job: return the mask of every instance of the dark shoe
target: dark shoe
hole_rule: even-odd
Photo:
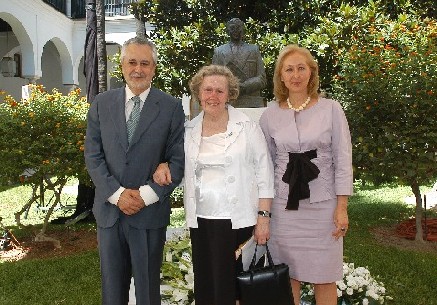
[[[49,222],[52,224],[65,224],[66,221],[70,219],[71,216],[67,216],[69,217],[61,217],[54,219]]]
[[[75,224],[79,222],[86,222],[86,220],[92,212],[89,210],[87,210],[85,211],[73,218],[71,218],[66,221],[65,220],[65,225],[68,226]]]
[[[81,223],[94,222],[95,220],[94,216],[91,210],[90,209],[86,210],[80,209],[81,210],[76,210],[72,215],[65,217],[61,217],[54,219],[49,223],[54,224],[64,224],[68,226],[75,223]]]

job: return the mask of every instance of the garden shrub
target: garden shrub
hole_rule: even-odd
[[[56,206],[60,203],[62,190],[70,177],[75,177],[84,183],[90,182],[86,169],[83,155],[86,126],[86,116],[88,108],[88,104],[85,97],[80,97],[80,89],[75,89],[67,95],[63,95],[55,89],[50,93],[44,90],[42,85],[31,85],[31,94],[28,99],[17,101],[8,95],[4,97],[4,101],[0,105],[0,161],[2,165],[2,170],[0,174],[0,184],[20,183],[31,185],[33,191],[31,197],[21,210],[15,213],[17,225],[21,225],[20,216],[39,200],[43,201],[44,195],[47,191],[52,192],[54,200],[50,200],[42,229],[39,235],[42,239],[51,214]]]
[[[422,185],[430,182],[437,177],[436,159],[437,143],[437,126],[434,121],[437,116],[436,98],[437,93],[437,22],[426,19],[422,20],[412,15],[400,15],[398,20],[371,23],[364,27],[359,28],[351,38],[351,48],[340,51],[339,58],[340,71],[335,80],[335,97],[342,102],[349,118],[353,143],[354,164],[357,173],[378,182],[396,181],[408,185],[416,182]]]
[[[63,95],[55,89],[51,93],[44,90],[42,85],[31,85],[32,91],[30,98],[26,100],[16,101],[10,96],[4,96],[4,102],[0,104],[0,161],[2,165],[2,169],[0,178],[2,183],[17,182],[24,170],[32,168],[35,174],[20,182],[27,183],[37,183],[47,175],[53,175],[59,177],[78,177],[85,181],[86,172],[83,154],[86,125],[86,117],[88,106],[86,98],[80,96],[80,89],[73,90],[67,95]]]

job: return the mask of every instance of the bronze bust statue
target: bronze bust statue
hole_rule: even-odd
[[[264,64],[259,49],[258,45],[249,44],[243,41],[245,30],[245,25],[239,18],[233,18],[225,25],[230,39],[230,42],[215,48],[212,63],[215,64],[227,66],[240,81],[240,94],[238,99],[233,105],[236,107],[245,108],[264,107],[264,101],[259,92],[266,86],[266,78]]]

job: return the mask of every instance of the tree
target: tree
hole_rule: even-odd
[[[338,0],[288,1],[232,0],[142,0],[130,6],[136,16],[140,16],[155,26],[151,38],[157,44],[159,51],[159,61],[154,85],[177,96],[188,94],[188,81],[200,67],[211,62],[214,47],[226,42],[225,24],[231,17],[238,17],[247,24],[246,40],[251,43],[258,44],[263,57],[269,83],[262,93],[266,100],[271,100],[273,96],[271,83],[276,56],[282,47],[290,43],[300,43],[310,47],[318,59],[322,74],[321,87],[330,91],[333,76],[337,74],[336,61],[336,50],[347,44],[349,40],[335,41],[333,36],[338,32],[325,24],[334,24],[344,30],[340,22],[335,22],[352,5],[364,5],[377,14],[388,12],[387,16],[388,20],[402,12],[415,9],[420,5],[425,6],[430,0],[416,1],[415,6],[411,5],[408,0],[384,0],[375,2],[366,0],[350,0],[345,2]],[[361,16],[355,16],[354,21],[360,24],[368,22],[359,20]],[[430,10],[417,9],[423,14],[428,14]],[[122,76],[119,70],[112,74],[118,77]]]
[[[437,170],[435,164],[437,160],[437,126],[434,121],[437,116],[436,96],[437,92],[437,24],[435,20],[421,19],[416,16],[404,14],[399,16],[398,20],[391,21],[380,15],[363,27],[355,28],[351,41],[351,49],[341,49],[338,63],[340,70],[337,76],[333,92],[337,99],[343,102],[346,113],[349,118],[353,144],[353,162],[357,176],[376,183],[393,182],[410,186],[416,198],[416,240],[423,240],[422,221],[422,201],[419,186],[435,181]]]
[[[85,97],[80,97],[80,89],[73,90],[67,95],[63,95],[55,89],[49,94],[41,85],[31,85],[32,92],[29,99],[17,102],[11,96],[6,96],[0,106],[0,161],[2,165],[2,171],[0,175],[0,182],[4,185],[20,181],[31,186],[33,190],[32,196],[19,212],[15,213],[17,225],[21,225],[20,216],[30,209],[31,205],[40,201],[45,203],[48,209],[45,217],[43,226],[37,237],[43,238],[51,214],[54,208],[60,204],[62,189],[70,177],[75,177],[84,182],[91,182],[86,172],[83,154],[86,123],[86,114],[89,107]],[[48,201],[44,201],[48,196],[48,191],[52,191],[53,197]]]
[[[153,1],[149,0],[139,0],[138,2],[134,2],[130,4],[129,9],[134,16],[136,20],[136,36],[141,37],[145,37],[147,36],[146,32],[146,28],[145,25],[148,20],[149,14],[150,16],[150,11],[153,5]]]
[[[103,92],[107,90],[107,57],[105,35],[105,15],[104,0],[96,0],[96,5],[97,27],[97,46],[98,68],[99,92]]]

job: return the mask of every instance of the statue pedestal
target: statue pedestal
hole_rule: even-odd
[[[260,108],[265,107],[264,101],[262,97],[258,96],[254,96],[245,95],[238,97],[238,100],[230,104],[236,108]]]

